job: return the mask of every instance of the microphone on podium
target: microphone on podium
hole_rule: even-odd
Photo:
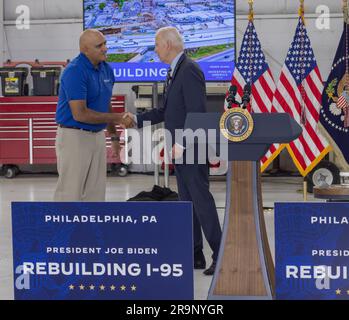
[[[226,101],[228,104],[228,109],[232,108],[232,105],[238,103],[235,98],[235,97],[237,93],[237,86],[233,85],[231,85],[229,89],[229,93],[227,97],[226,96]]]
[[[248,105],[250,102],[251,90],[251,86],[250,84],[246,84],[244,87],[242,101],[243,108],[246,109]]]

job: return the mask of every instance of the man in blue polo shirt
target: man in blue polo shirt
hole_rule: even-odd
[[[106,127],[112,139],[113,152],[117,154],[120,150],[119,139],[116,134],[115,123],[127,125],[122,118],[122,114],[111,113],[111,99],[114,81],[113,71],[105,61],[107,52],[105,36],[97,30],[85,30],[80,37],[80,54],[67,66],[62,75],[56,114],[56,121],[58,125],[56,144],[57,165],[59,176],[54,197],[55,201],[104,201],[106,188],[106,158],[105,135],[103,131]]]

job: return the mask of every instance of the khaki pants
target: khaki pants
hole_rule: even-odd
[[[54,201],[105,201],[106,183],[106,156],[105,135],[103,131],[96,133],[73,129],[59,127],[57,133],[56,144],[57,167],[59,176],[54,197]]]

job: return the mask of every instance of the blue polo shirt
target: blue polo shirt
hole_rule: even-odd
[[[89,124],[75,121],[72,115],[71,109],[69,105],[69,101],[74,100],[85,100],[88,108],[100,112],[109,112],[109,109],[114,81],[114,77],[112,69],[106,62],[101,62],[96,69],[84,53],[80,53],[75,59],[70,62],[64,71],[61,78],[60,85],[59,96],[56,113],[56,122],[61,125],[75,127],[95,131],[99,131],[105,129],[107,124]]]

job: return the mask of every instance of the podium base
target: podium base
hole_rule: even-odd
[[[260,167],[259,162],[249,161],[234,161],[229,163],[229,167],[227,179],[226,209],[220,250],[216,269],[208,295],[208,299],[229,299],[233,300],[238,299],[250,300],[263,299],[273,299],[275,290],[275,277],[274,266],[269,247],[265,225],[262,203],[260,171]]]

